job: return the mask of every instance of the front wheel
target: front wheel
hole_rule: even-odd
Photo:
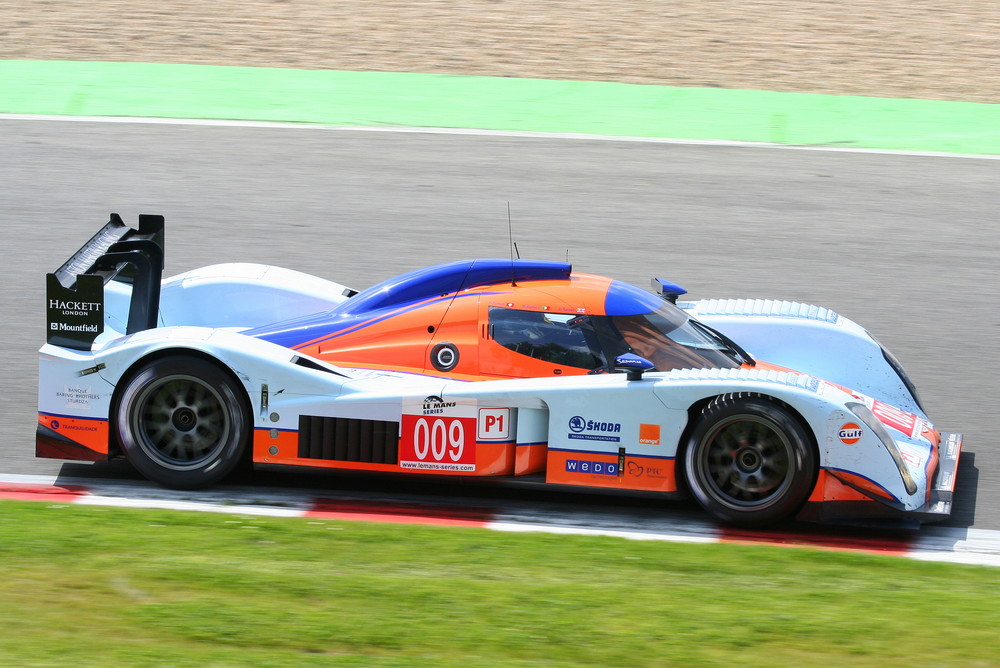
[[[205,487],[221,480],[234,471],[243,459],[250,433],[250,417],[243,389],[219,367],[203,359],[189,356],[171,356],[148,362],[127,380],[116,406],[115,422],[120,445],[132,466],[149,479],[168,487],[190,489]]]
[[[803,426],[790,411],[761,397],[725,395],[714,400],[703,410],[687,444],[684,466],[686,482],[697,501],[709,512],[725,522],[745,526],[761,526],[789,518],[797,512],[810,493],[816,477],[817,455],[811,439]]]

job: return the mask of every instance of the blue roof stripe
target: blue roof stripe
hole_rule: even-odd
[[[363,291],[346,302],[335,311],[339,313],[354,313],[379,310],[392,306],[416,302],[432,297],[447,295],[476,287],[513,281],[521,282],[568,279],[572,269],[571,264],[556,262],[521,260],[480,259],[460,261],[423,268],[392,278]]]
[[[523,282],[546,280],[568,280],[572,270],[571,264],[558,262],[500,259],[481,259],[455,262],[423,268],[389,279],[361,292],[330,311],[252,329],[243,333],[291,348],[323,342],[364,328],[408,311],[446,299],[452,299],[463,290],[512,281]]]

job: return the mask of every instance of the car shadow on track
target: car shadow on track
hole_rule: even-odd
[[[215,497],[229,490],[238,496],[250,490],[287,493],[314,498],[332,498],[357,495],[372,500],[405,498],[418,505],[445,503],[464,507],[530,509],[559,519],[560,523],[585,527],[592,522],[604,525],[616,525],[622,530],[661,527],[667,524],[713,526],[712,522],[692,500],[666,499],[656,494],[553,486],[538,480],[511,481],[507,480],[444,478],[436,476],[404,476],[318,469],[303,470],[278,467],[260,467],[226,483],[214,486],[206,498]],[[720,538],[737,542],[781,542],[864,549],[892,550],[896,540],[901,546],[916,533],[911,529],[891,525],[869,526],[822,525],[799,522],[788,522],[762,530],[736,530],[722,526],[717,527]],[[979,473],[973,453],[966,453],[961,461],[954,513],[948,521],[935,526],[946,530],[940,536],[960,541],[974,524]],[[67,483],[83,480],[133,482],[161,489],[153,483],[147,482],[124,461],[92,464],[65,463],[60,470],[58,482]],[[198,492],[185,492],[185,498],[197,498]]]

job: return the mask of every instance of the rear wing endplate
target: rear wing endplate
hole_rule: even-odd
[[[111,280],[132,284],[132,290],[126,334],[156,327],[158,315],[160,287],[164,261],[164,216],[140,214],[138,231],[126,225],[118,214],[112,212],[109,222],[57,270],[46,277],[47,343],[79,350],[90,350],[94,341],[104,330],[104,286]]]

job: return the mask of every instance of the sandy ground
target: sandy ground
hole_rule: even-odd
[[[398,71],[610,81],[651,84],[1000,102],[1000,0],[653,0],[85,0],[1,0],[0,5],[0,59],[131,61],[356,70]]]

